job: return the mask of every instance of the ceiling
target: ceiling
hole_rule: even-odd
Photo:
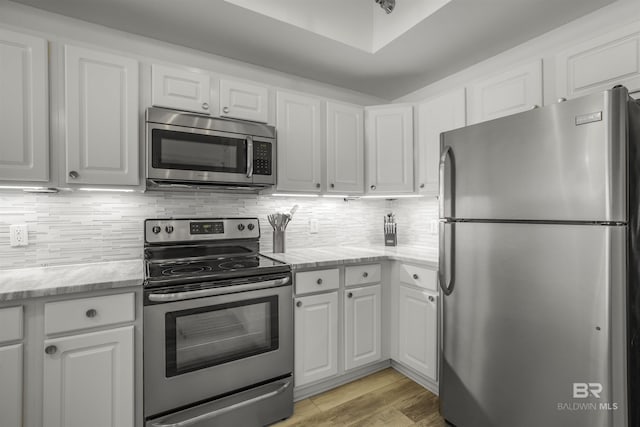
[[[396,9],[389,16],[372,0],[24,0],[13,1],[117,29],[200,50],[357,91],[390,100],[395,99],[508,49],[615,1],[611,0],[396,0]]]

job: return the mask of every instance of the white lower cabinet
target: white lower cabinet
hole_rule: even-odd
[[[344,310],[345,320],[345,371],[377,361],[381,358],[381,284],[365,287],[345,290]]]
[[[23,389],[22,385],[23,381],[23,344],[18,344],[0,347],[0,425],[4,427],[17,427],[22,426],[22,401]]]
[[[400,284],[399,289],[399,295],[398,348],[398,361],[406,365],[434,381],[437,381],[437,297],[437,293],[423,290]]]
[[[301,297],[295,299],[295,383],[296,387],[338,374],[338,292],[332,292],[323,294]]]
[[[125,327],[45,340],[44,345],[44,387],[43,418],[47,427],[123,427],[134,426],[134,326]]]

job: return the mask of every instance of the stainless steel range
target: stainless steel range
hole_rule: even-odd
[[[146,275],[144,295],[144,412],[147,427],[263,426],[288,417],[293,413],[293,320],[291,275],[290,266],[259,254],[260,222],[255,218],[215,219],[153,219],[145,221],[145,253]]]

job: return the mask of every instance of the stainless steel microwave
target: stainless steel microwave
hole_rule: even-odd
[[[229,190],[257,190],[272,186],[276,183],[276,131],[274,127],[265,124],[216,118],[173,110],[152,107],[146,110],[146,180],[148,189],[186,189],[203,188]]]

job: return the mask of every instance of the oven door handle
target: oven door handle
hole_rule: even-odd
[[[186,300],[203,297],[222,295],[232,293],[255,290],[286,285],[291,281],[289,276],[279,279],[230,286],[226,286],[208,289],[204,289],[192,291],[169,293],[150,293],[148,296],[149,300],[153,302],[170,302]]]
[[[282,393],[289,387],[290,387],[291,381],[286,381],[277,389],[267,393],[218,409],[213,411],[180,421],[166,423],[161,421],[153,422],[150,426],[157,427],[187,427],[197,423],[211,419],[232,411],[237,410],[264,400],[269,399]]]

